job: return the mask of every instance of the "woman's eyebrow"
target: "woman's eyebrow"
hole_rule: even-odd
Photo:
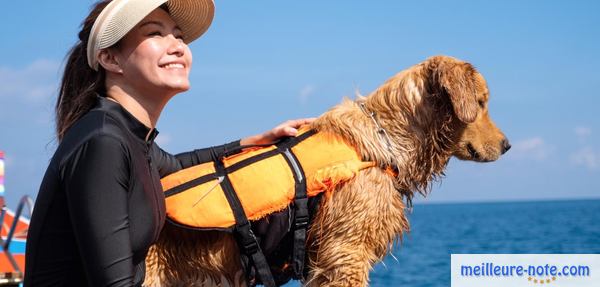
[[[165,28],[165,26],[162,22],[158,21],[150,20],[149,21],[142,23],[139,27],[141,28],[148,25],[152,25],[152,24],[160,26],[161,28]],[[182,31],[179,26],[176,25],[174,28],[174,30],[178,30],[180,32]]]

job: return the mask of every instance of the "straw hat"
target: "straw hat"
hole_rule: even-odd
[[[96,20],[91,30],[88,41],[87,50],[87,57],[88,65],[97,72],[98,68],[97,56],[100,50],[107,48],[115,44],[131,30],[136,25],[144,18],[154,10],[166,2],[170,15],[182,31],[185,43],[189,43],[201,36],[207,30],[211,23],[214,15],[214,0],[113,0],[105,7]]]

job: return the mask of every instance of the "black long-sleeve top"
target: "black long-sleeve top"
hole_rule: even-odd
[[[26,249],[25,286],[141,286],[145,273],[144,260],[149,248],[157,239],[165,219],[165,207],[163,191],[160,182],[161,177],[187,167],[211,160],[209,148],[180,154],[174,156],[160,149],[154,141],[158,132],[145,126],[117,103],[99,96],[97,105],[70,128],[59,145],[44,176],[36,201],[29,228]],[[213,147],[218,152],[238,146],[239,140],[222,146]]]

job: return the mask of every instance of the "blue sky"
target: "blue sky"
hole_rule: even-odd
[[[319,115],[357,90],[366,94],[396,73],[433,55],[442,54],[454,56],[474,64],[487,80],[491,91],[490,114],[513,143],[513,149],[496,163],[480,164],[452,160],[441,183],[435,183],[425,202],[521,200],[530,199],[600,198],[600,70],[600,22],[598,1],[371,1],[264,1],[218,0],[215,21],[206,35],[191,45],[194,56],[191,90],[174,98],[166,108],[158,124],[161,133],[158,140],[163,148],[174,153],[221,143],[264,131],[287,119]],[[9,1],[3,4],[0,20],[4,28],[0,53],[0,149],[6,152],[6,193],[9,205],[13,208],[22,194],[35,196],[47,165],[55,149],[53,111],[64,55],[75,42],[79,26],[93,1],[62,0],[58,1]]]

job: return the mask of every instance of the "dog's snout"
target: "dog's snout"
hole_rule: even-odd
[[[504,138],[501,143],[502,154],[506,153],[511,147],[511,145],[508,140],[509,139]]]

